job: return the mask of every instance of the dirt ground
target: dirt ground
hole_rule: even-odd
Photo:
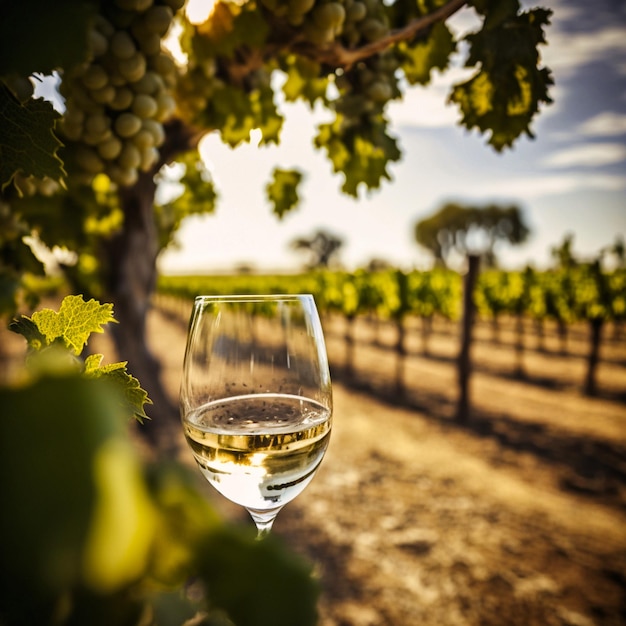
[[[452,421],[456,397],[454,358],[458,343],[455,325],[442,322],[434,326],[426,357],[418,326],[412,331],[405,368],[406,396],[401,401],[393,394],[397,357],[386,347],[394,342],[394,328],[377,329],[362,320],[357,326],[352,380],[345,377],[344,320],[324,320],[334,386],[334,424],[330,448],[316,478],[302,495],[284,508],[276,522],[273,531],[314,564],[323,589],[320,607],[320,626],[403,626],[502,625],[581,626],[626,624],[626,341],[609,336],[603,346],[598,398],[587,398],[580,393],[585,372],[586,328],[571,331],[565,356],[553,328],[548,330],[542,346],[529,328],[520,376],[511,329],[504,325],[496,343],[489,325],[476,328],[471,423],[461,428]],[[168,390],[176,395],[184,345],[185,325],[156,312],[149,325],[154,349],[163,359]],[[207,486],[206,493],[227,516],[239,521],[246,517],[237,507],[231,506]]]
[[[454,358],[459,345],[456,325],[438,321],[425,347],[417,321],[409,339],[409,355],[404,365],[405,396],[399,399],[395,390],[397,360],[391,346],[395,339],[393,326],[378,328],[362,319],[356,326],[352,377],[347,376],[344,320],[327,318],[324,323],[334,385],[334,424],[329,452],[312,484],[280,513],[272,531],[313,564],[321,582],[320,626],[583,626],[626,625],[626,340],[609,333],[602,347],[598,397],[588,398],[581,393],[585,372],[586,328],[573,328],[564,353],[554,329],[547,329],[543,344],[530,328],[521,364],[515,355],[513,329],[504,323],[497,343],[488,324],[477,326],[471,394],[473,410],[470,424],[460,427],[453,420],[456,397]],[[165,387],[174,398],[178,391],[185,339],[186,311],[153,312],[148,328],[151,346],[162,361]],[[238,522],[248,522],[247,514],[218,495],[199,475],[199,486],[224,515]],[[182,443],[181,459],[192,464],[191,456]],[[99,349],[114,358],[110,346]]]

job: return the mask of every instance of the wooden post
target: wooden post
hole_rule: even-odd
[[[470,420],[470,408],[469,387],[471,367],[470,351],[475,310],[473,294],[477,280],[480,262],[480,256],[469,254],[467,258],[468,262],[467,272],[464,278],[463,303],[463,309],[461,325],[461,343],[457,363],[459,390],[456,418],[457,422],[465,424]]]

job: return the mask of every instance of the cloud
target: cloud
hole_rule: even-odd
[[[491,182],[488,186],[483,183],[475,186],[468,186],[465,191],[468,195],[484,198],[487,196],[503,198],[513,198],[526,201],[536,199],[543,196],[575,193],[584,190],[607,191],[620,191],[626,189],[626,176],[606,174],[600,174],[582,175],[577,173],[571,174],[540,176],[533,176],[514,178],[505,178]]]
[[[619,26],[611,26],[596,31],[574,32],[555,31],[548,33],[548,39],[549,45],[543,48],[542,55],[547,65],[560,74],[571,74],[581,66],[598,61],[613,65],[617,68],[624,66],[624,55],[626,55],[626,28]]]
[[[578,126],[575,130],[576,133],[580,133],[587,136],[609,136],[626,134],[626,114],[605,111],[590,118]]]
[[[618,163],[626,159],[626,146],[618,143],[592,143],[573,146],[553,153],[549,155],[542,160],[542,166],[558,168],[575,167],[599,167]]]
[[[388,114],[393,125],[411,128],[435,128],[454,127],[458,124],[459,112],[457,106],[446,104],[453,84],[466,81],[474,70],[460,67],[448,69],[444,74],[434,73],[430,84],[423,87],[418,85],[406,88],[402,102],[394,101],[388,105]]]

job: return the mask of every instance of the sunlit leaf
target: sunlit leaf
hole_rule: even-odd
[[[432,29],[427,39],[418,41],[412,44],[403,43],[398,47],[404,58],[402,68],[409,83],[426,85],[430,82],[432,70],[437,69],[442,71],[447,68],[450,56],[455,52],[456,46],[453,36],[444,23],[437,23]]]

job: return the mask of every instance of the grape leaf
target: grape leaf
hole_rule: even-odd
[[[304,57],[294,55],[287,60],[287,65],[285,69],[287,78],[283,86],[283,90],[286,100],[290,102],[296,101],[299,98],[306,100],[312,107],[318,99],[325,101],[328,82],[327,76],[320,76],[320,64]]]
[[[298,186],[301,181],[303,176],[301,172],[297,170],[284,170],[276,167],[273,172],[273,179],[266,187],[266,192],[269,202],[273,204],[273,213],[281,218],[287,213],[295,208],[299,202],[298,191]]]
[[[342,124],[342,116],[338,115],[335,121],[320,125],[318,135],[315,139],[316,148],[325,148],[335,173],[344,173],[345,180],[341,191],[358,198],[359,188],[363,184],[368,190],[378,188],[382,179],[391,179],[387,169],[387,163],[401,159],[401,154],[395,139],[387,135],[384,121],[369,120],[356,127],[345,130]]]
[[[58,68],[69,68],[85,60],[88,55],[88,28],[99,4],[96,0],[21,0],[17,2],[2,2],[0,12],[0,76],[15,72],[25,77],[37,72],[47,74]]]
[[[21,317],[11,322],[8,328],[12,331],[23,336],[26,339],[28,347],[35,350],[40,350],[48,345],[48,342],[45,336],[39,329],[33,320],[23,315]]]
[[[31,318],[24,316],[12,322],[9,327],[12,331],[24,335],[32,348],[40,348],[51,344],[60,339],[75,356],[80,354],[91,333],[103,333],[102,325],[111,322],[115,322],[112,312],[113,308],[112,304],[101,304],[95,300],[84,301],[81,295],[71,295],[64,298],[58,312],[51,309],[45,309],[35,312]],[[40,341],[45,342],[40,346],[34,344]]]
[[[126,367],[127,361],[104,365],[102,366],[103,354],[91,354],[85,360],[85,374],[90,377],[106,379],[110,381],[120,389],[123,402],[123,409],[126,414],[132,415],[140,422],[148,418],[144,409],[144,404],[152,404],[146,391],[142,389],[139,381],[128,372]]]
[[[55,120],[60,117],[50,102],[39,99],[31,99],[24,105],[20,104],[5,86],[0,83],[0,186],[2,190],[10,183],[16,171],[20,170],[27,175],[33,175],[39,178],[48,177],[58,181],[65,173],[62,162],[57,153],[61,143],[53,132]]]
[[[480,68],[468,81],[455,85],[449,97],[449,101],[458,104],[462,114],[461,123],[469,129],[477,128],[482,132],[491,132],[488,142],[498,151],[510,146],[523,132],[532,138],[530,124],[540,105],[552,103],[547,90],[553,83],[550,70],[539,67],[538,45],[545,43],[543,29],[549,22],[551,12],[544,9],[535,9],[508,18],[500,16],[501,21],[484,24],[482,30],[467,36],[470,46],[470,51],[466,65]]]
[[[405,43],[399,44],[399,51],[403,57],[402,68],[409,84],[418,84],[425,85],[430,82],[430,76],[433,69],[446,70],[450,56],[455,52],[456,48],[455,40],[450,31],[444,23],[437,23],[433,27],[427,39],[418,41],[411,45]]]

